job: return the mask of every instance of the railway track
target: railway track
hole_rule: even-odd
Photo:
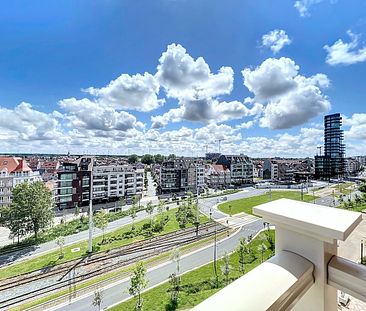
[[[97,254],[90,258],[74,261],[51,271],[45,273],[41,273],[42,270],[38,270],[39,275],[30,275],[34,272],[15,277],[7,280],[8,282],[1,285],[0,292],[14,287],[14,285],[19,286],[32,282],[41,281],[44,279],[63,274],[63,275],[56,283],[0,301],[0,309],[7,308],[30,299],[33,299],[42,295],[74,285],[87,279],[101,275],[117,269],[148,258],[172,249],[177,246],[182,246],[213,236],[216,232],[208,230],[216,225],[210,223],[199,228],[200,235],[185,237],[195,231],[195,227],[158,237],[153,238],[150,240],[144,240],[121,248],[117,250]],[[80,267],[84,268],[90,266],[90,271],[76,276],[70,279],[71,272]],[[217,233],[224,232],[227,228],[223,226],[218,226]],[[117,257],[125,257],[130,255],[130,258],[123,258],[113,262]]]

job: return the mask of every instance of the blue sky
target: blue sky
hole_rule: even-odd
[[[366,72],[366,1],[325,0],[273,1],[164,0],[126,1],[108,0],[103,1],[65,1],[61,2],[39,1],[10,1],[1,3],[0,18],[0,124],[2,152],[46,152],[133,153],[175,153],[185,155],[202,155],[206,150],[217,151],[217,139],[222,139],[221,148],[223,152],[243,153],[253,156],[313,156],[316,152],[316,146],[322,144],[322,119],[326,113],[341,112],[344,116],[347,155],[366,154],[365,76]]]

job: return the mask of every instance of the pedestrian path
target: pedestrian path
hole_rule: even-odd
[[[228,226],[234,229],[245,226],[246,225],[257,221],[261,218],[259,218],[253,215],[249,215],[244,213],[239,213],[241,214],[237,214],[234,216],[230,216],[223,218],[222,218],[217,221],[223,225]]]

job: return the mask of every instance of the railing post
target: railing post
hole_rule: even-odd
[[[315,268],[314,273],[315,283],[297,303],[292,310],[333,311],[337,311],[337,290],[333,287],[327,284],[327,266],[332,256],[337,254],[337,240],[345,240],[362,219],[361,214],[339,209],[285,199],[281,199],[258,206],[253,208],[253,212],[257,215],[263,216],[263,220],[275,225],[276,231],[276,253],[283,251],[290,251],[302,256],[314,264]]]

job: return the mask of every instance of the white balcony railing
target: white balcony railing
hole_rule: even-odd
[[[254,310],[258,311],[267,310],[294,310],[337,311],[337,289],[341,290],[359,299],[366,301],[366,267],[337,256],[337,244],[338,240],[344,241],[362,220],[361,214],[340,209],[327,207],[285,199],[281,199],[258,206],[253,209],[254,213],[263,217],[264,221],[274,224],[276,229],[276,255],[192,309],[198,311],[223,310],[227,311]]]

